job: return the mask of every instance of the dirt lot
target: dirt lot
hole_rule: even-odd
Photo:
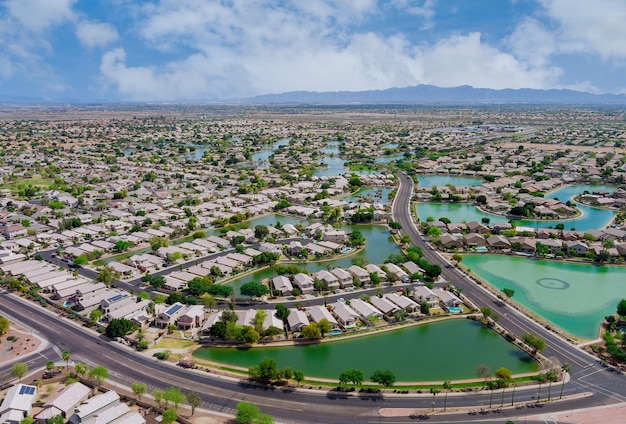
[[[29,331],[19,327],[12,323],[9,332],[0,338],[0,364],[21,358],[38,349],[42,342],[37,338],[31,335]]]

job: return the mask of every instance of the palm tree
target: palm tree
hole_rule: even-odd
[[[68,372],[68,368],[69,362],[71,356],[71,352],[68,350],[64,350],[62,353],[62,358],[66,363],[66,373]]]
[[[441,389],[435,386],[430,388],[430,392],[433,396],[433,407],[432,409],[434,413],[435,407],[435,397],[439,392],[440,394]]]
[[[445,391],[444,402],[444,412],[446,411],[447,405],[447,398],[448,390],[450,390],[452,388],[451,383],[449,380],[445,380],[447,381],[444,381],[442,386]]]
[[[565,382],[566,374],[570,372],[570,366],[568,363],[564,363],[561,365],[561,369],[563,373],[562,376],[562,385],[559,399],[561,399],[562,398],[563,390]]]
[[[511,406],[515,405],[514,404],[514,402],[515,390],[517,386],[517,383],[514,378],[513,380],[512,378],[511,383],[513,387],[511,403]]]
[[[490,396],[490,400],[489,409],[493,408],[492,407],[493,394],[494,390],[498,388],[498,385],[496,381],[491,381],[491,380],[487,382],[487,387],[490,391],[491,392]]]
[[[542,384],[546,382],[547,378],[547,375],[543,373],[537,376],[537,379],[539,383],[538,394],[537,398],[537,402],[541,401],[540,400],[540,393]]]
[[[549,382],[548,402],[550,399],[551,401],[551,387],[552,383],[558,381],[558,373],[556,370],[552,370],[546,373],[546,377]]]

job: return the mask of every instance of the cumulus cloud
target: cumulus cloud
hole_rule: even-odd
[[[21,25],[30,30],[39,31],[44,30],[54,25],[60,24],[74,17],[74,13],[71,9],[77,0],[5,0],[4,5],[9,15],[19,21]]]
[[[392,0],[391,4],[396,7],[411,15],[425,19],[421,25],[421,29],[427,29],[433,26],[432,20],[435,16],[435,12],[434,8],[437,0],[425,0],[417,2],[414,0]]]
[[[103,47],[119,39],[119,35],[115,27],[107,23],[100,23],[85,21],[80,21],[76,27],[76,35],[79,41],[84,45],[90,48],[97,47]]]
[[[554,30],[558,40],[560,50],[565,53],[584,53],[595,54],[606,60],[615,60],[623,62],[626,58],[626,24],[626,9],[623,0],[579,0],[575,1],[563,0],[539,0],[546,14],[558,26]]]
[[[375,10],[375,1],[318,0],[267,5],[267,1],[257,0],[227,4],[216,2],[199,3],[191,0],[162,0],[143,8],[144,19],[138,25],[140,36],[154,48],[171,52],[184,51],[190,52],[165,64],[129,66],[124,50],[114,49],[103,56],[101,66],[103,81],[120,92],[128,99],[148,99],[153,100],[218,98],[250,96],[261,93],[301,90],[321,91],[382,89],[426,83],[445,86],[464,85],[495,88],[547,87],[559,77],[561,69],[549,66],[547,61],[538,61],[528,54],[541,39],[523,46],[522,39],[511,38],[520,54],[507,53],[482,41],[480,33],[448,36],[433,44],[411,42],[401,34],[382,35],[374,31],[360,31],[358,25],[339,23],[368,18]],[[395,7],[410,8],[425,18],[429,18],[434,2],[430,0],[417,4],[408,0],[396,0]]]

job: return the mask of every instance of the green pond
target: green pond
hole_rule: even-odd
[[[243,367],[255,365],[265,358],[273,358],[280,368],[288,367],[299,370],[312,377],[337,379],[344,370],[351,368],[362,369],[367,379],[376,369],[390,369],[400,381],[440,381],[450,379],[465,379],[476,378],[476,367],[484,363],[492,370],[502,367],[508,368],[515,374],[535,371],[538,365],[532,358],[478,322],[462,319],[427,324],[349,340],[310,345],[240,349],[236,348],[202,348],[195,351],[194,356],[207,360]]]
[[[509,222],[507,218],[501,216],[489,214],[479,211],[474,205],[466,204],[419,203],[416,207],[417,214],[422,221],[430,217],[437,219],[445,216],[453,222],[462,222],[479,221],[483,218],[489,218],[491,223],[500,222]],[[559,223],[563,223],[566,229],[573,229],[580,231],[603,228],[609,225],[615,214],[613,211],[594,208],[578,204],[576,206],[583,212],[582,216],[571,220],[548,220],[544,221],[516,220],[516,225],[537,228],[550,228]],[[582,194],[584,190],[591,191],[596,189],[611,190],[608,186],[583,186],[566,186],[547,195],[546,197],[559,199],[564,202],[571,199],[573,195]]]
[[[622,298],[626,298],[626,268],[616,266],[601,266],[529,259],[529,258],[495,255],[466,255],[462,263],[484,280],[498,289],[511,288],[515,290],[513,299],[540,316],[574,336],[586,339],[598,338],[600,324],[605,316],[616,312],[616,305]]]
[[[481,178],[461,176],[443,175],[418,175],[419,186],[424,187],[441,187],[450,184],[456,187],[467,187],[478,186],[484,183],[486,181]]]
[[[329,264],[333,267],[348,267],[352,265],[355,258],[363,258],[369,263],[382,264],[390,254],[400,252],[399,248],[390,238],[391,234],[386,227],[375,225],[355,225],[353,226],[342,226],[341,228],[347,231],[359,231],[367,240],[365,248],[361,252],[337,259],[331,259],[327,261],[308,263],[303,263],[296,261],[291,261],[292,264],[305,268],[310,272],[315,272],[327,268]],[[282,225],[289,224],[295,225],[299,223],[306,226],[312,222],[302,220],[292,217],[288,217],[273,215],[268,215],[263,217],[254,219],[250,221],[250,228],[254,228],[257,225],[274,225],[279,221]],[[241,285],[251,281],[260,282],[264,279],[274,276],[271,269],[265,269],[242,277],[238,278],[227,283],[230,287],[231,285],[237,294]]]

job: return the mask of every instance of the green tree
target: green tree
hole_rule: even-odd
[[[430,306],[427,301],[426,302],[425,300],[420,303],[420,312],[425,315],[429,315],[430,313]]]
[[[269,230],[267,226],[263,225],[257,225],[254,230],[256,238],[261,241],[265,239],[269,234]]]
[[[306,338],[321,338],[322,334],[319,326],[318,323],[312,322],[311,323],[302,327],[301,332],[302,336]]]
[[[102,317],[102,311],[99,309],[95,309],[90,312],[89,317],[92,323],[94,323],[94,324],[99,321]]]
[[[260,339],[260,335],[259,333],[254,327],[245,325],[247,326],[241,326],[241,337],[243,341],[247,344],[253,344],[257,343]]]
[[[89,371],[89,376],[90,378],[95,380],[96,384],[98,388],[104,380],[107,379],[109,375],[108,371],[105,367],[101,366],[97,366],[95,367]]]
[[[143,383],[135,382],[133,382],[131,386],[133,392],[137,397],[138,400],[140,400],[143,394],[144,395],[147,391],[147,385]]]
[[[53,370],[55,366],[55,362],[51,360],[48,360],[46,364],[46,370],[51,371]]]
[[[279,319],[285,323],[286,323],[291,312],[285,305],[281,304],[277,304],[276,307],[276,311],[275,316]]]
[[[50,424],[64,424],[65,422],[65,421],[62,415],[60,414],[57,415],[47,420],[47,423]]]
[[[22,362],[17,362],[13,364],[11,375],[16,378],[18,378],[20,383],[21,383],[22,378],[28,373],[28,366],[26,363]]]
[[[501,290],[506,297],[510,299],[511,298],[514,296],[515,292],[516,291],[510,288],[504,288]]]
[[[124,336],[134,330],[135,327],[131,321],[127,319],[121,318],[117,318],[112,320],[109,324],[106,329],[106,335],[111,338],[120,337]]]
[[[626,299],[622,299],[617,305],[617,313],[621,321],[622,317],[626,316]]]
[[[263,296],[269,293],[269,289],[264,285],[259,283],[254,282],[250,282],[242,285],[240,289],[240,292],[242,296],[254,297],[258,298]]]
[[[164,391],[160,390],[154,390],[150,393],[153,398],[157,403],[160,406],[164,396]]]
[[[305,375],[303,371],[299,370],[295,370],[293,371],[294,379],[300,386],[303,380],[304,382],[304,379]]]
[[[162,414],[162,423],[165,424],[171,424],[177,420],[178,418],[178,414],[176,409],[166,409]]]
[[[27,416],[20,421],[20,424],[34,424],[35,420],[33,417]]]
[[[464,258],[463,255],[456,253],[452,255],[452,260],[457,263],[461,263]]]
[[[527,333],[523,334],[522,339],[525,343],[540,352],[546,349],[546,341],[542,338],[538,336],[531,333]]]
[[[346,384],[350,382],[355,386],[359,385],[363,382],[364,378],[364,374],[362,370],[358,369],[347,369],[340,374],[339,380],[340,384]]]
[[[193,417],[196,408],[200,406],[202,404],[202,400],[200,396],[193,392],[189,392],[186,396],[187,403],[190,405],[191,409],[191,414]]]
[[[75,371],[79,376],[83,376],[89,372],[89,365],[84,363],[76,363],[74,366]]]
[[[175,387],[171,386],[165,390],[163,398],[166,403],[166,409],[170,401],[175,405],[176,411],[178,406],[178,405],[185,401],[186,397],[181,391],[181,390]]]
[[[394,373],[390,370],[376,370],[370,377],[371,381],[381,384],[385,388],[393,386],[396,380]]]
[[[107,266],[102,267],[99,273],[98,272],[97,280],[103,283],[107,286],[110,286],[114,279],[119,278],[119,273],[113,269],[110,265],[105,265]]]
[[[159,248],[164,247],[168,247],[169,245],[169,239],[165,237],[161,237],[155,236],[149,239],[149,243],[153,252],[156,252]]]
[[[259,409],[254,405],[250,404],[246,402],[238,402],[236,406],[236,413],[235,417],[237,421],[242,424],[254,424],[258,420],[260,413]]]
[[[539,242],[537,242],[535,247],[537,255],[543,256],[547,255],[549,252],[549,247],[546,245]]]
[[[74,263],[76,265],[81,265],[79,266],[85,265],[89,262],[88,258],[84,255],[79,255],[79,256],[75,258]]]
[[[65,361],[66,365],[66,374],[68,371],[69,361],[71,357],[71,353],[69,350],[65,350],[63,351],[62,352],[62,359]]]
[[[8,331],[10,327],[10,322],[6,317],[2,316],[0,316],[0,336],[3,335],[8,332]]]
[[[259,365],[257,366],[250,367],[248,372],[251,377],[260,379],[268,381],[272,381],[276,380],[280,378],[282,374],[274,360],[270,358],[265,358],[260,361]]]
[[[321,333],[322,339],[332,328],[332,326],[330,322],[326,318],[322,318],[319,322],[318,325]]]

